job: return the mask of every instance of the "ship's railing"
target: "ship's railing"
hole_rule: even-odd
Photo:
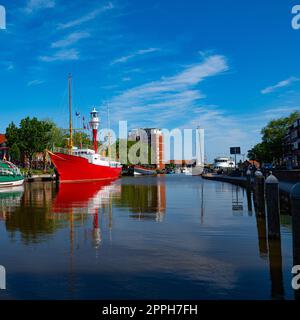
[[[82,154],[78,153],[78,150],[74,149],[72,150],[67,148],[55,147],[52,150],[52,152],[57,153],[65,154],[69,155],[73,155],[75,154],[79,156],[84,157],[88,155],[86,154]],[[108,157],[100,157],[100,160],[109,163],[109,166],[112,167],[121,167],[121,164],[118,162]]]
[[[117,168],[122,167],[121,163],[119,162],[107,160],[109,161],[109,166],[113,168]]]
[[[68,148],[54,147],[52,150],[52,152],[56,153],[60,153],[64,154],[73,155],[71,154],[75,151]]]

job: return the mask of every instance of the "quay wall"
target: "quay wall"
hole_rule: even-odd
[[[300,182],[300,170],[274,170],[273,173],[280,181],[287,181],[296,182],[294,183]]]

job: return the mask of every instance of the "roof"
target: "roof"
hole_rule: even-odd
[[[248,165],[255,165],[256,167],[260,167],[260,163],[258,161],[254,160],[246,160],[243,164],[247,166]]]
[[[7,141],[6,140],[5,134],[0,134],[0,144],[2,144]]]

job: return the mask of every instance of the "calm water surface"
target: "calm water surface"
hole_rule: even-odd
[[[179,299],[270,299],[275,298],[294,299],[291,287],[292,243],[290,218],[282,215],[282,242],[267,242],[265,220],[256,216],[251,199],[244,189],[229,184],[204,180],[200,178],[181,175],[171,175],[163,177],[126,177],[109,184],[65,184],[58,186],[53,183],[40,183],[26,184],[23,189],[0,190],[0,264],[7,269],[7,290],[0,290],[0,299],[158,299],[162,298]]]

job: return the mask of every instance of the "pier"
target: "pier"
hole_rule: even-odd
[[[247,177],[236,177],[221,175],[216,174],[212,173],[206,173],[208,174],[203,174],[202,177],[204,179],[218,181],[225,182],[241,186],[247,188],[248,183],[247,182]],[[279,190],[283,195],[290,194],[291,190],[295,184],[297,182],[285,181],[279,181]],[[250,181],[250,188],[254,190],[255,184],[255,178],[251,176]]]
[[[35,182],[39,182],[54,181],[56,180],[56,176],[52,174],[53,175],[49,174],[44,174],[40,175],[33,175],[29,177],[26,177],[25,181],[30,183]]]

